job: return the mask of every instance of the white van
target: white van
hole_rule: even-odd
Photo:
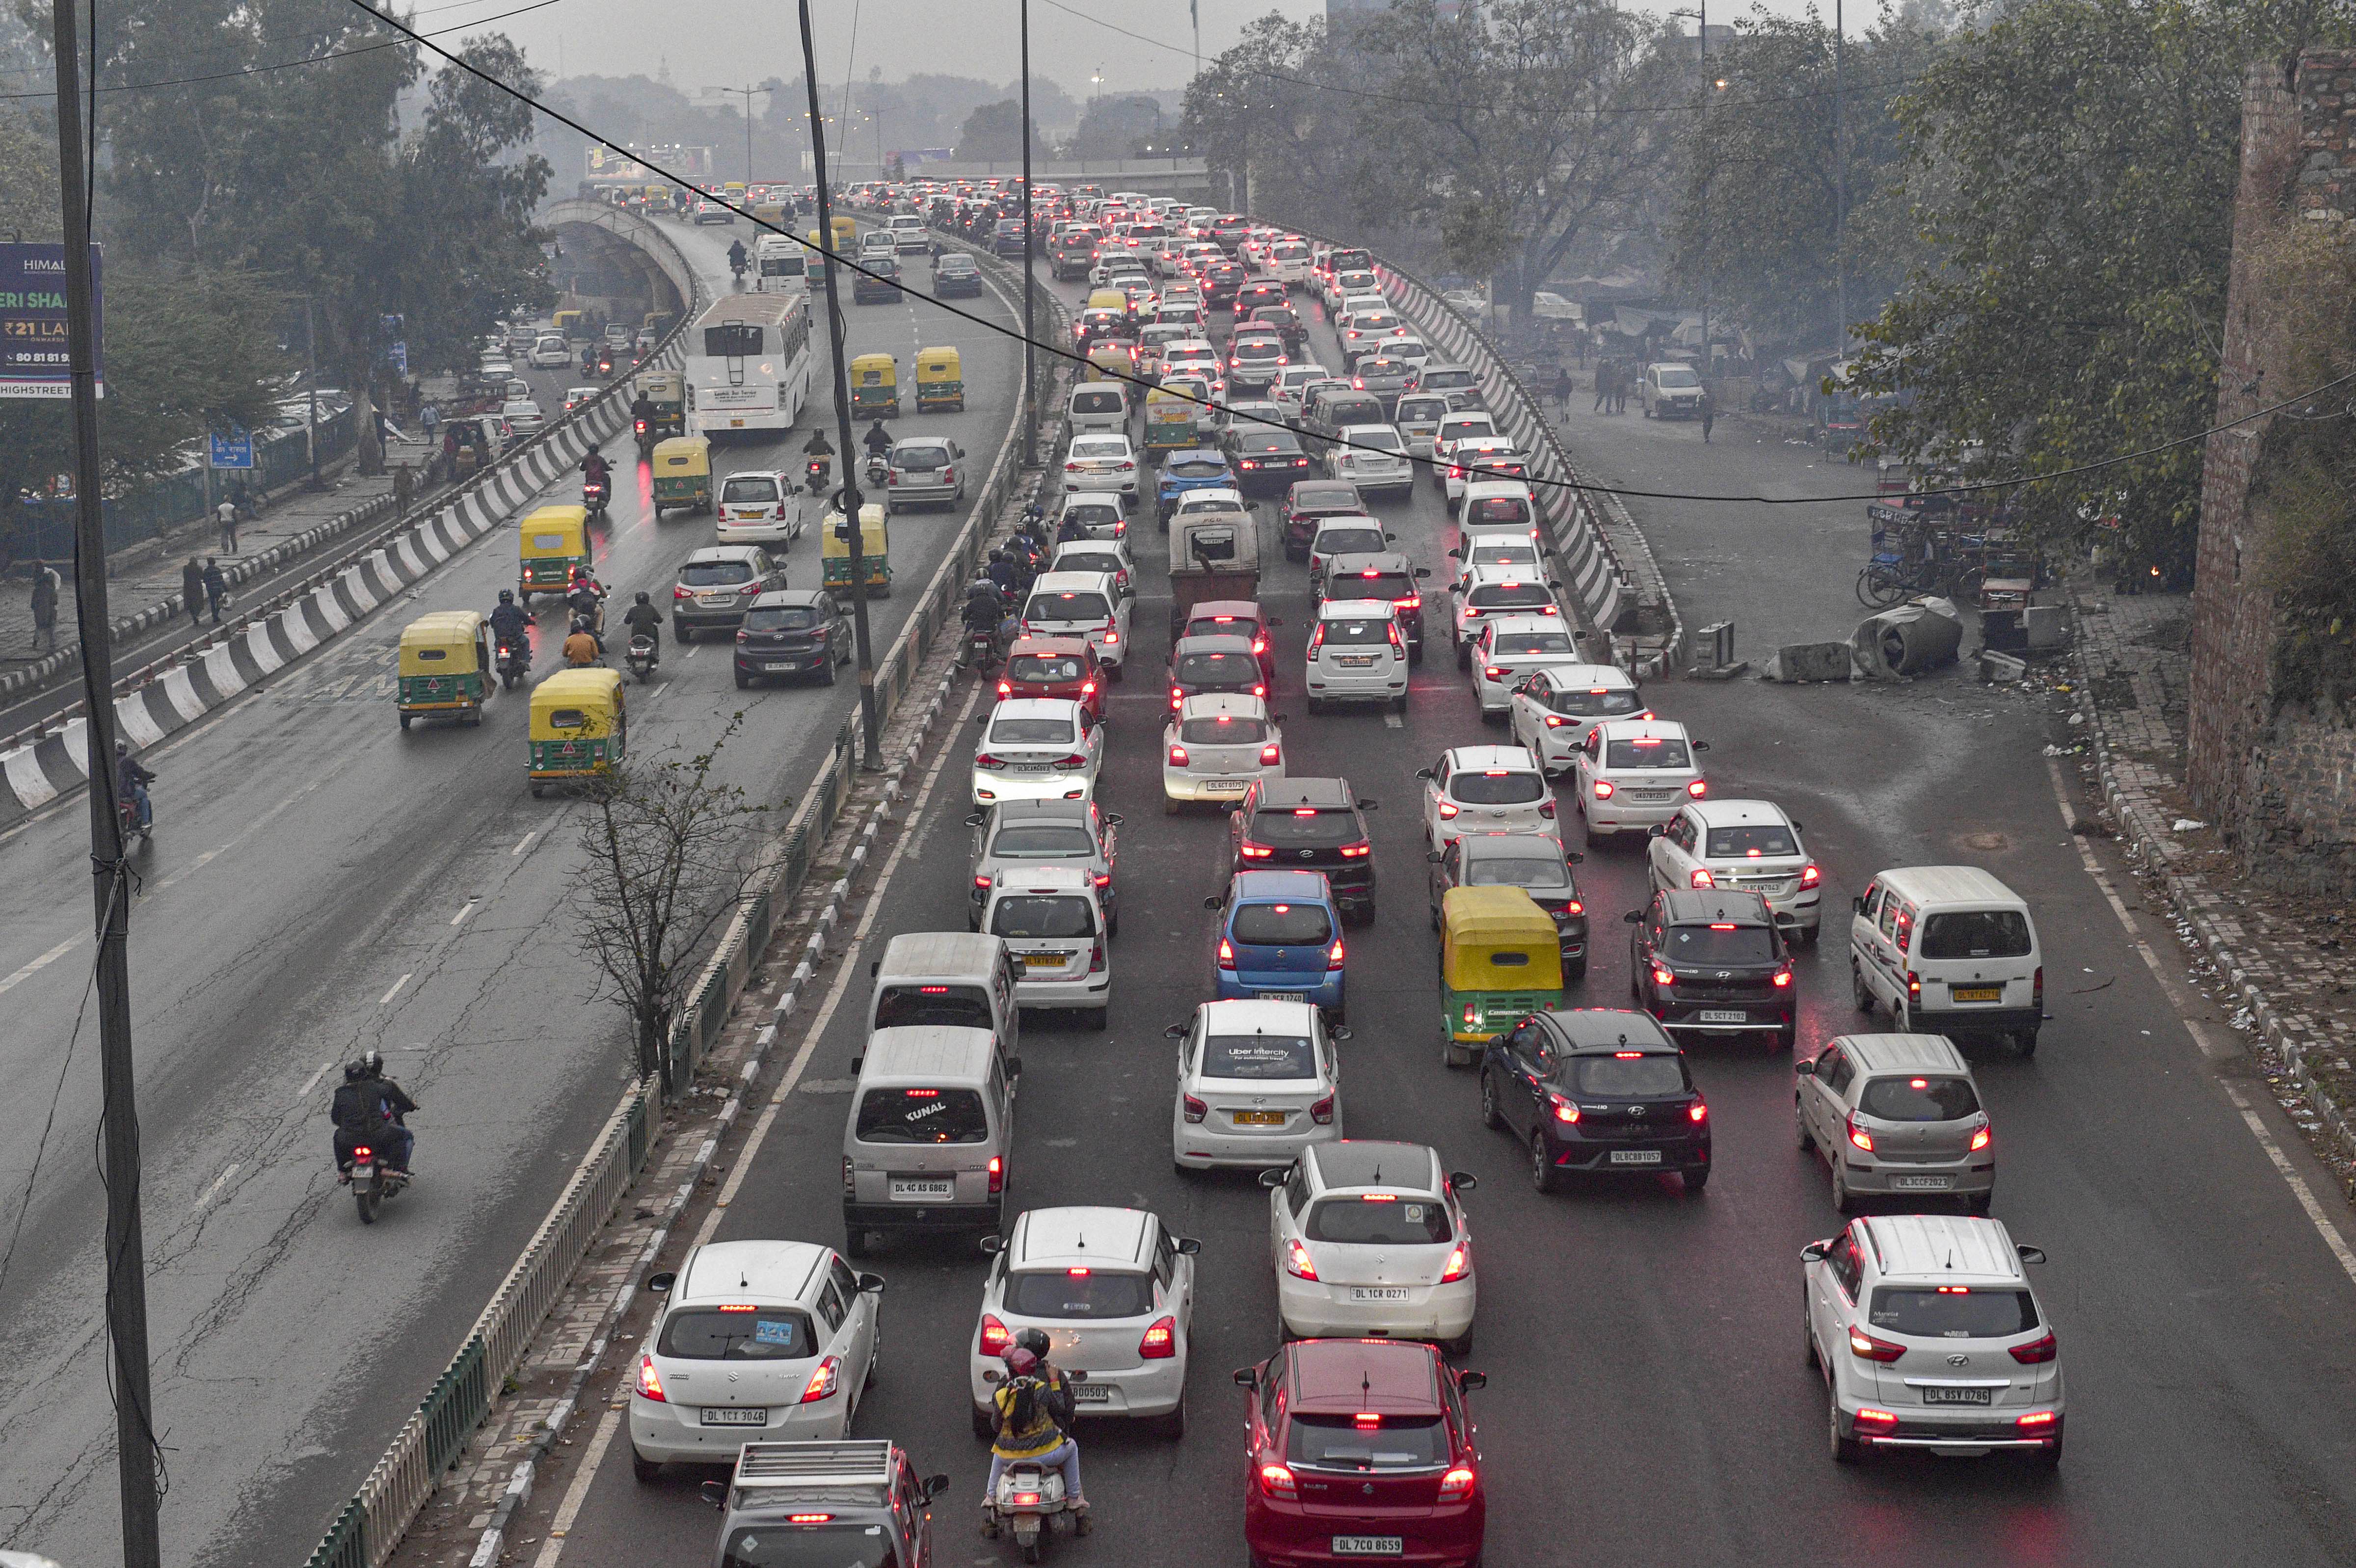
[[[1869,1011],[1877,1000],[1890,1008],[1901,1031],[2006,1035],[2023,1058],[2035,1052],[2043,1004],[2042,952],[2027,902],[1993,875],[1974,866],[1902,868],[1879,873],[1855,903],[1849,941],[1854,998],[1859,1010]]]
[[[919,1026],[876,1029],[852,1064],[857,1082],[844,1131],[842,1205],[848,1255],[865,1256],[873,1234],[949,1230],[995,1235],[1001,1229],[1012,1142],[1015,1083],[1022,1065],[990,1030],[969,1027]]]
[[[872,993],[867,1025],[869,1032],[886,1028],[935,1025],[979,1028],[991,1031],[1010,1052],[1018,1047],[1020,1028],[1014,988],[1014,965],[1001,940],[962,932],[908,933],[892,938],[881,958],[871,963]]]
[[[754,285],[756,292],[786,292],[806,287],[806,252],[801,243],[787,236],[766,234],[757,239],[755,247]]]
[[[1072,434],[1100,433],[1127,433],[1129,420],[1125,389],[1120,383],[1102,381],[1083,383],[1074,388],[1067,401],[1066,420]]]
[[[1530,485],[1522,480],[1496,479],[1469,482],[1458,505],[1456,520],[1461,534],[1503,532],[1519,538],[1537,537],[1542,528]]]

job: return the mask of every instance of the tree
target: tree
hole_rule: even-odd
[[[588,787],[588,812],[580,835],[584,861],[573,875],[583,948],[604,976],[606,992],[631,1017],[637,1073],[659,1078],[667,1099],[676,1093],[668,1046],[672,1026],[708,938],[734,914],[751,875],[739,863],[746,830],[766,809],[712,774],[719,752],[744,721],[740,711],[704,752],[647,763],[626,761],[594,774]]]
[[[1135,148],[1154,134],[1163,117],[1159,101],[1148,96],[1104,96],[1091,100],[1066,151],[1066,156],[1079,159],[1119,159],[1136,155]]]
[[[962,162],[1014,162],[1023,157],[1021,105],[1019,100],[1008,100],[975,108],[966,118],[956,146],[956,157]],[[1030,128],[1033,158],[1043,161],[1050,155],[1034,121]]]

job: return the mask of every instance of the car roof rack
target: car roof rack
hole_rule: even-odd
[[[734,1486],[748,1488],[795,1488],[819,1487],[888,1486],[892,1476],[893,1444],[887,1440],[748,1443],[741,1449],[733,1480]]]

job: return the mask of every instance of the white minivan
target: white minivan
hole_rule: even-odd
[[[1066,421],[1073,435],[1094,433],[1126,434],[1130,416],[1125,391],[1120,384],[1108,381],[1085,382],[1074,389],[1067,402]]]
[[[843,1134],[841,1197],[847,1254],[864,1256],[873,1234],[959,1232],[977,1236],[1000,1232],[1012,1144],[1015,1085],[1021,1063],[990,1030],[969,1027],[913,1026],[876,1029],[851,1065],[857,1081]]]
[[[2034,1053],[2042,1016],[2043,981],[2040,941],[2027,903],[1992,874],[1974,866],[1899,868],[1879,873],[1854,904],[1849,941],[1854,999],[1860,1011],[1869,1012],[1877,1001],[1889,1008],[1901,1031],[2006,1035],[2021,1057]]]

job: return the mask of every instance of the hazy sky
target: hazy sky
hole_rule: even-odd
[[[560,0],[495,24],[525,46],[537,65],[563,74],[652,75],[665,62],[675,83],[685,90],[798,74],[800,54],[796,6],[778,0],[694,0],[650,6],[645,0]],[[1011,80],[1019,69],[1016,0],[811,0],[821,80],[839,81],[880,65],[887,80],[929,72]],[[1105,91],[1182,86],[1193,71],[1193,41],[1185,0],[1031,0],[1033,69],[1083,98],[1100,70]],[[1244,24],[1274,9],[1297,18],[1323,14],[1323,0],[1198,0],[1203,53],[1206,58],[1231,45]],[[433,0],[419,7],[421,23],[438,31],[515,8],[523,0]],[[1869,3],[1859,0],[1845,18],[1851,32],[1871,18]],[[1692,0],[1636,0],[1644,9],[1665,10]],[[1776,0],[1775,12],[1798,12],[1804,0]],[[1711,18],[1731,20],[1737,9],[1730,4]]]

